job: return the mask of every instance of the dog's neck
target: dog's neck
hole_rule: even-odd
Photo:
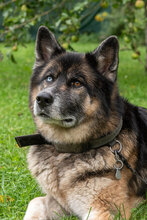
[[[84,143],[76,144],[68,144],[52,143],[45,140],[44,137],[39,134],[30,135],[24,136],[15,137],[16,140],[20,148],[21,147],[33,145],[41,145],[46,144],[53,145],[59,153],[79,153],[84,152],[91,149],[95,149],[106,145],[110,143],[117,137],[121,130],[123,121],[121,117],[119,123],[117,126],[112,132],[97,139],[93,139],[88,142]]]
[[[67,144],[53,143],[53,144],[58,152],[65,153],[79,153],[84,152],[91,149],[95,149],[106,145],[110,143],[117,137],[121,130],[123,121],[122,122],[122,118],[120,118],[120,121],[117,127],[112,132],[97,139],[91,139],[89,142],[76,144]]]

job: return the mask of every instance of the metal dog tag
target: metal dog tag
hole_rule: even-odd
[[[116,169],[116,171],[115,175],[116,179],[120,180],[121,178],[121,174],[120,169]]]

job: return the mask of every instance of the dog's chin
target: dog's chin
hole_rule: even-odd
[[[44,114],[40,114],[36,116],[40,118],[39,119],[43,121],[43,123],[52,125],[56,125],[60,127],[67,128],[71,128],[76,126],[77,124],[77,119],[73,116],[66,117],[62,118],[53,118],[48,116]]]
[[[90,129],[93,125],[93,119],[92,122],[88,120],[88,122],[84,117],[79,119],[79,118],[74,117],[62,118],[62,120],[56,120],[52,118],[52,119],[48,117],[44,116],[35,116],[34,119],[38,132],[47,140],[50,142],[57,143],[62,143],[71,144],[84,142],[91,137],[91,129]]]

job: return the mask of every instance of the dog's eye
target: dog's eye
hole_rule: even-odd
[[[80,81],[76,80],[76,81],[71,82],[71,86],[78,88],[79,87],[82,85]]]
[[[47,82],[53,82],[53,78],[50,74],[50,76],[47,76],[46,79]]]

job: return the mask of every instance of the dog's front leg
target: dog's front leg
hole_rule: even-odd
[[[59,203],[55,201],[52,197],[47,195],[48,196],[42,197],[38,197],[32,200],[31,201],[28,206],[26,213],[24,217],[24,220],[46,220],[59,219],[59,215],[62,216],[66,213],[64,212],[63,208],[59,205]]]
[[[46,202],[45,199],[46,201],[46,197],[38,197],[34,199],[30,201],[30,202],[27,209],[26,213],[24,217],[24,220],[45,220],[49,219],[47,217]]]

